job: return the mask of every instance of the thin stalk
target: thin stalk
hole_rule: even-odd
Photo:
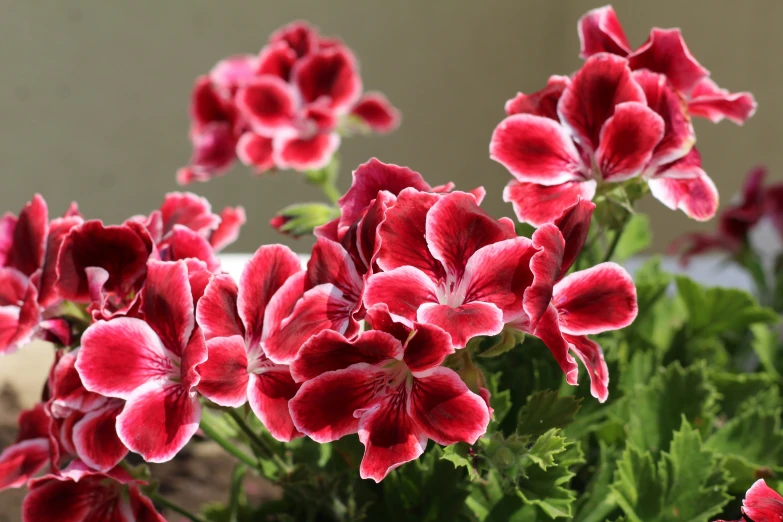
[[[247,470],[246,466],[240,463],[235,468],[232,475],[230,492],[229,509],[229,522],[238,522],[239,502],[239,498],[242,491],[242,483]]]
[[[234,445],[234,444],[221,434],[211,425],[203,419],[200,426],[206,435],[230,454],[245,464],[254,469],[258,469],[258,463],[255,458],[252,457]]]
[[[608,249],[604,257],[603,262],[607,262],[611,260],[622,236],[624,232],[624,227],[616,232]]]
[[[268,457],[272,458],[281,470],[287,473],[291,472],[290,466],[282,460],[278,454],[257,434],[253,430],[246,422],[242,416],[235,410],[228,410],[228,414],[237,425],[241,429],[254,445]]]
[[[194,522],[208,522],[198,515],[192,513],[170,500],[162,496],[158,493],[154,493],[150,496],[154,501],[170,510],[175,512]]]
[[[342,195],[341,194],[334,184],[328,181],[320,185],[322,190],[326,196],[332,203],[337,204]]]

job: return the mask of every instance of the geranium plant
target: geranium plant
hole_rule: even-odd
[[[400,116],[381,95],[362,95],[356,60],[345,45],[297,22],[276,32],[258,56],[229,57],[196,82],[191,109],[194,158],[178,177],[183,183],[219,175],[237,158],[257,171],[292,168],[325,188],[331,204],[293,207],[272,220],[281,231],[317,236],[306,260],[282,245],[263,245],[250,257],[237,280],[221,268],[219,251],[236,238],[247,217],[240,207],[214,213],[207,201],[191,193],[168,193],[159,209],[112,226],[84,218],[75,206],[52,220],[42,196],[0,221],[0,352],[10,353],[35,338],[53,343],[54,357],[39,405],[20,413],[18,440],[0,453],[0,488],[29,487],[23,507],[24,522],[63,520],[236,522],[305,520],[530,521],[555,519],[644,521],[781,520],[783,457],[779,288],[759,285],[760,302],[741,289],[703,288],[689,278],[668,276],[653,257],[632,277],[621,264],[651,241],[646,219],[634,206],[647,193],[698,221],[717,212],[718,192],[699,162],[691,116],[742,123],[756,110],[752,95],[721,90],[689,51],[678,29],[653,29],[643,45],[632,49],[611,6],[588,12],[577,24],[585,63],[572,76],[553,76],[542,91],[512,97],[490,140],[490,155],[514,176],[504,194],[517,219],[494,218],[480,207],[487,194],[481,187],[433,186],[413,169],[372,159],[354,169],[350,190],[339,196],[333,183],[340,137],[358,129],[391,130]],[[180,506],[166,497],[147,464],[194,457],[186,447],[210,442],[225,451],[233,481],[223,503]],[[694,236],[690,252],[718,246],[742,262],[755,258],[746,234],[765,215],[780,226],[780,200],[753,175],[742,202],[723,213],[721,236]],[[273,500],[260,500],[245,485],[253,475],[277,486]]]

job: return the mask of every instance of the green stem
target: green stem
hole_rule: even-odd
[[[255,458],[252,457],[237,447],[221,434],[203,418],[200,426],[206,435],[230,454],[251,468],[258,469],[258,463]]]
[[[268,457],[273,459],[281,470],[287,473],[291,473],[291,469],[269,445],[257,434],[253,430],[246,422],[242,416],[235,410],[228,410],[229,415],[237,425],[245,434],[256,447]]]
[[[604,257],[603,262],[607,262],[611,260],[622,236],[624,231],[624,226],[616,231],[611,243]]]
[[[232,475],[230,492],[229,509],[229,522],[238,522],[239,502],[242,489],[242,483],[247,470],[246,466],[242,464],[237,464]]]
[[[320,186],[326,196],[332,203],[337,204],[342,195],[333,183],[329,182],[322,183]]]
[[[151,497],[154,501],[170,510],[175,512],[187,518],[193,522],[206,522],[206,520],[199,516],[190,512],[184,508],[157,493],[153,493]]]

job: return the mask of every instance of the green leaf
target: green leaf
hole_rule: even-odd
[[[526,504],[535,505],[545,512],[550,518],[571,517],[577,494],[567,486],[574,474],[571,470],[572,466],[584,462],[584,457],[578,443],[568,443],[565,451],[558,453],[555,459],[554,465],[544,469],[540,466],[531,466],[526,470],[525,474],[517,483],[517,494]]]
[[[507,352],[520,345],[524,342],[525,337],[524,333],[508,328],[502,331],[498,336],[495,336],[488,338],[494,341],[492,345],[486,347],[482,346],[483,351],[477,355],[478,357],[485,358],[490,358],[497,357]]]
[[[741,492],[745,490],[759,477],[774,476],[776,471],[781,471],[783,464],[783,433],[780,429],[780,409],[765,412],[755,410],[732,419],[706,441],[706,446],[727,458],[727,466],[734,481],[734,490]]]
[[[673,433],[681,423],[683,417],[706,433],[716,413],[719,395],[708,379],[704,365],[695,365],[683,370],[679,363],[674,363],[651,378],[646,385],[637,385],[621,402],[617,402],[612,415],[624,424],[629,442],[643,451],[648,450],[654,453],[668,449]]]
[[[747,373],[714,372],[710,373],[710,380],[714,385],[721,397],[719,401],[719,412],[728,418],[732,418],[738,415],[756,408],[769,409],[776,409],[780,404],[779,388],[777,384],[778,379],[769,373]]]
[[[502,375],[501,371],[490,375],[485,374],[486,382],[486,386],[490,393],[490,404],[493,410],[493,415],[492,422],[490,426],[490,430],[496,430],[498,426],[504,419],[512,407],[510,390],[506,389],[501,390],[500,385]]]
[[[529,450],[528,457],[543,470],[555,465],[555,456],[566,451],[568,443],[565,437],[559,436],[560,430],[553,428],[540,436]]]
[[[679,293],[686,306],[689,319],[688,324],[692,337],[707,337],[733,330],[740,330],[757,323],[771,323],[777,321],[779,317],[773,310],[760,306],[749,293],[740,290],[716,287],[706,288],[701,286],[691,279],[684,276],[677,276],[676,280]]]
[[[592,478],[585,491],[578,500],[574,518],[577,522],[601,522],[607,519],[607,516],[617,509],[616,499],[611,493],[611,487],[617,463],[618,451],[599,441],[599,459],[592,473]]]
[[[722,508],[731,498],[727,493],[728,475],[722,465],[722,459],[704,446],[700,434],[684,420],[681,427],[674,435],[669,452],[663,452],[656,466],[650,452],[639,450],[632,445],[628,445],[618,466],[612,487],[617,501],[628,519],[633,522],[705,522],[721,512]]]
[[[752,346],[760,361],[765,370],[766,370],[780,379],[780,374],[777,368],[776,361],[779,355],[779,339],[774,330],[765,324],[755,324],[750,327],[753,337]]]
[[[535,437],[547,432],[553,428],[564,428],[574,421],[576,414],[580,408],[581,399],[570,396],[561,397],[557,391],[545,390],[529,396],[526,405],[520,410],[517,433],[521,435],[529,435]]]
[[[625,227],[621,237],[615,250],[614,257],[616,261],[620,262],[629,258],[648,248],[652,242],[652,235],[649,224],[649,219],[647,215],[638,213],[631,216]]]
[[[467,469],[470,477],[472,480],[478,476],[473,463],[473,458],[469,453],[470,446],[464,443],[459,443],[447,447],[443,449],[443,453],[441,459],[449,461],[456,467],[463,467]]]

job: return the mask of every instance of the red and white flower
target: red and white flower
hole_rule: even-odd
[[[591,56],[573,78],[552,77],[545,89],[531,95],[519,94],[505,106],[509,116],[495,128],[490,146],[490,156],[506,167],[515,178],[504,190],[504,200],[512,203],[519,220],[538,226],[554,221],[564,207],[572,206],[579,199],[593,199],[598,183],[616,183],[640,176],[648,181],[653,195],[672,208],[680,208],[692,218],[703,220],[712,216],[717,208],[717,190],[700,166],[700,157],[692,148],[695,138],[688,113],[683,108],[679,95],[665,76],[645,69],[632,72],[628,60],[614,54],[600,53]]]
[[[548,305],[539,322],[533,327],[519,327],[540,338],[547,346],[566,375],[567,382],[572,385],[577,384],[578,367],[571,353],[575,354],[585,366],[591,379],[591,394],[602,402],[607,399],[609,376],[601,347],[587,336],[623,328],[633,322],[637,314],[636,290],[631,276],[620,266],[615,263],[602,263],[591,268],[566,275],[576,259],[586,239],[594,204],[585,200],[581,200],[567,210],[552,224],[545,225],[536,232],[545,230],[557,232],[546,236],[547,243],[542,244],[546,255],[542,268],[549,269],[557,282],[553,287],[543,287],[537,295],[537,299],[547,299]]]
[[[529,239],[516,236],[513,224],[506,218],[495,220],[479,208],[477,200],[473,194],[458,192],[441,195],[405,189],[398,196],[395,204],[387,211],[385,220],[379,230],[380,248],[375,261],[382,271],[369,276],[364,297],[366,308],[385,303],[393,315],[410,324],[414,322],[435,324],[449,333],[455,348],[463,348],[471,337],[482,335],[495,335],[503,329],[504,324],[517,321],[537,321],[543,309],[538,310],[537,301],[527,299],[526,290],[533,286],[536,277],[530,266],[531,260],[540,250]]]
[[[294,379],[305,382],[290,403],[292,417],[297,428],[319,443],[330,442],[356,432],[366,448],[360,468],[361,477],[380,481],[393,469],[422,455],[429,438],[444,446],[464,441],[472,445],[485,432],[491,415],[483,399],[469,390],[454,371],[440,366],[444,359],[454,351],[449,335],[438,327],[414,322],[409,329],[401,325],[394,329],[400,337],[380,330],[367,331],[352,341],[333,331],[325,331],[306,342],[291,367]],[[370,312],[368,316],[373,324],[390,323],[388,312],[378,309]],[[373,322],[375,314],[386,317]]]
[[[741,125],[754,114],[757,104],[752,94],[747,92],[733,93],[719,87],[709,77],[709,71],[702,66],[690,52],[679,29],[669,29],[653,28],[647,41],[635,50],[631,49],[621,25],[611,5],[589,11],[579,20],[578,29],[581,44],[580,57],[587,58],[599,53],[610,53],[627,58],[632,70],[646,70],[664,75],[680,97],[686,102],[689,114],[709,119],[716,123],[725,118]]]
[[[123,469],[118,467],[104,473],[91,470],[79,461],[75,461],[58,475],[48,475],[30,482],[30,491],[24,501],[22,508],[22,522],[45,522],[56,520],[67,522],[90,522],[94,521],[129,522],[166,522],[164,518],[156,511],[150,499],[143,495],[138,487],[147,484],[136,480]]]
[[[195,181],[204,181],[226,172],[236,158],[259,173],[275,168],[301,171],[322,168],[330,162],[341,141],[341,136],[360,129],[387,133],[399,125],[400,114],[381,93],[368,93],[362,97],[362,84],[357,61],[351,50],[340,41],[320,36],[316,29],[303,22],[295,22],[275,32],[258,56],[245,55],[233,56],[218,63],[209,74],[197,79],[191,102],[191,137],[194,152],[189,166],[179,170],[178,179],[183,184]]]
[[[741,522],[747,519],[746,517],[754,522],[779,522],[783,517],[783,497],[776,491],[768,486],[763,479],[758,479],[751,487],[746,494],[741,511],[745,516],[734,522]]]
[[[197,430],[201,415],[201,408],[196,391],[200,378],[197,366],[207,360],[207,349],[203,333],[195,323],[193,297],[186,263],[150,260],[146,268],[146,281],[142,292],[139,313],[143,318],[121,317],[95,323],[84,332],[76,366],[85,388],[90,391],[127,401],[116,423],[118,435],[127,448],[139,454],[149,462],[162,462],[170,460],[190,439]]]
[[[272,362],[264,351],[264,340],[301,295],[301,285],[304,274],[299,258],[285,246],[269,245],[260,248],[245,267],[238,286],[228,274],[218,274],[213,276],[197,309],[197,319],[207,340],[208,360],[199,366],[200,381],[197,389],[203,395],[221,406],[238,407],[249,401],[252,410],[276,439],[283,441],[289,441],[301,435],[292,424],[287,403],[300,387],[292,378],[288,366]]]

